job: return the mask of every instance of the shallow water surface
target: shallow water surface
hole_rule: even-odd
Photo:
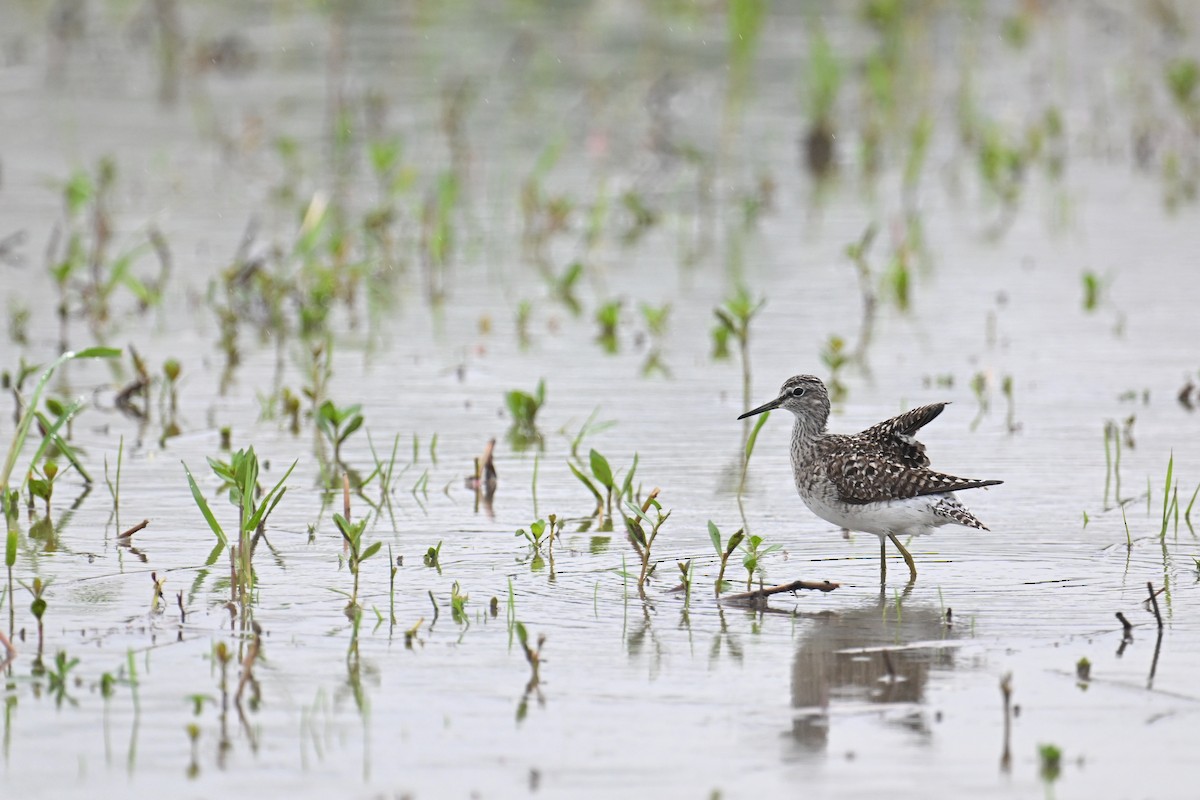
[[[1162,76],[1186,60],[1198,8],[1181,3],[1174,34],[1165,11],[1100,7],[952,9],[916,2],[900,22],[844,6],[821,21],[842,70],[836,171],[818,182],[797,153],[808,120],[814,9],[772,8],[753,42],[751,84],[738,90],[726,11],[598,2],[577,7],[258,3],[188,7],[34,2],[0,10],[6,133],[1,141],[0,236],[25,235],[0,268],[9,323],[0,366],[50,362],[62,342],[58,288],[43,262],[73,230],[92,243],[87,217],[63,211],[63,183],[109,154],[117,168],[109,208],[112,259],[163,233],[173,262],[162,296],[144,311],[124,284],[113,289],[109,320],[89,316],[86,273],[73,277],[65,344],[125,347],[117,362],[72,362],[53,377],[52,396],[87,400],[69,435],[94,483],[64,468],[47,523],[43,501],[20,505],[11,589],[2,610],[18,655],[6,670],[1,770],[10,797],[273,794],[306,797],[724,796],[953,797],[1189,797],[1200,701],[1200,599],[1189,501],[1200,479],[1200,418],[1176,397],[1197,374],[1197,212],[1172,181],[1195,141]],[[922,402],[953,401],[922,435],[937,469],[1005,482],[959,496],[992,530],[943,529],[909,543],[921,574],[913,585],[894,550],[881,592],[876,538],[834,530],[796,498],[786,452],[791,421],[778,411],[761,428],[738,499],[746,432],[736,417],[800,371],[845,383],[830,429],[853,432]],[[253,554],[254,592],[237,603],[229,564],[187,489],[185,463],[225,527],[237,518],[206,458],[224,459],[222,428],[235,449],[254,445],[267,490],[298,462]],[[622,479],[637,456],[633,493],[672,512],[651,549],[655,571],[640,598],[638,557],[622,529],[604,531],[568,461],[587,471],[594,446]],[[710,519],[726,537],[743,527],[773,546],[750,585],[830,579],[839,589],[776,595],[760,610],[717,601]],[[1022,155],[1020,195],[1009,213],[986,186],[987,150],[961,126],[968,107]],[[765,303],[750,324],[749,360],[713,358],[714,311],[740,286]],[[346,610],[353,577],[337,526],[343,473],[353,476],[351,519],[369,518],[364,541],[383,545],[361,568],[358,619]],[[875,225],[867,287],[877,304],[865,361],[830,370],[858,342],[864,294],[846,249]],[[514,442],[504,393],[545,379],[539,444]],[[305,390],[365,415],[334,464]],[[498,490],[489,502],[466,486],[473,462],[494,437]],[[552,514],[566,523],[549,560],[514,532]],[[559,197],[567,222],[538,242],[526,204]],[[904,188],[918,108],[927,110],[932,131],[916,184]],[[880,54],[897,83],[890,111],[869,100],[870,59]],[[135,376],[131,346],[153,378],[143,414],[117,403]],[[345,217],[345,240],[303,250],[325,207]],[[378,180],[371,146],[402,141],[397,169]],[[48,582],[41,656],[29,589],[35,576]],[[274,308],[256,278],[273,270],[296,292]],[[597,309],[622,301],[614,337],[598,336]],[[171,357],[183,365],[173,414],[161,365]],[[882,140],[877,173],[863,168],[873,118]],[[373,473],[397,443],[393,481],[384,493]],[[13,440],[17,407],[6,392],[0,444]],[[289,430],[282,389],[300,398],[299,433]],[[518,620],[541,655],[536,678],[518,637]],[[740,591],[748,577],[738,550],[725,575]],[[148,283],[158,268],[146,247],[133,270]],[[359,275],[349,298],[319,283]],[[659,331],[638,305],[671,307]],[[119,509],[107,488],[122,447]],[[1176,504],[1162,521],[1168,461]],[[1147,605],[1147,581],[1157,589],[1162,629]],[[693,592],[672,591],[690,558]],[[1053,108],[1064,140],[1038,127]],[[145,517],[150,525],[125,542],[117,535]],[[29,468],[31,438],[12,483]],[[1001,682],[1012,685],[1008,727]],[[571,262],[583,277],[563,288]]]

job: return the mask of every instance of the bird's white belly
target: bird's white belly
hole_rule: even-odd
[[[883,536],[890,534],[903,535],[921,535],[931,533],[935,527],[946,524],[947,520],[934,514],[933,508],[945,495],[938,494],[863,504],[851,504],[815,496],[809,497],[801,495],[802,499],[813,513],[825,520],[846,529]]]

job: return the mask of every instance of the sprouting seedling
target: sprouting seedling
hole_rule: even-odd
[[[652,338],[659,339],[666,335],[671,307],[669,303],[658,307],[651,306],[647,303],[640,303],[639,310],[646,325],[647,331]]]
[[[690,602],[692,591],[693,577],[694,573],[693,566],[693,560],[689,558],[687,561],[676,562],[681,574],[681,583],[685,593],[683,614],[685,621],[690,610]]]
[[[1002,378],[1001,385],[1001,392],[1005,399],[1006,403],[1006,428],[1010,434],[1015,433],[1020,430],[1021,425],[1015,421],[1015,410],[1014,383],[1011,375],[1006,375]]]
[[[982,372],[977,372],[972,378],[970,384],[978,405],[977,413],[970,426],[970,430],[974,431],[988,412],[989,408],[988,381],[986,373]]]
[[[1165,480],[1162,510],[1162,520],[1160,532],[1160,539],[1165,538],[1170,518],[1174,511],[1176,531],[1178,527],[1178,492],[1177,483],[1173,485],[1173,473],[1174,461],[1172,452],[1169,459]]]
[[[649,206],[641,193],[629,189],[620,196],[620,203],[627,215],[628,221],[620,237],[622,244],[628,246],[635,244],[648,231],[657,225],[661,216],[659,211]]]
[[[606,491],[606,516],[611,520],[612,512],[612,500],[615,487],[613,472],[607,459],[593,447],[589,452],[589,463],[592,473],[596,480]]]
[[[456,581],[452,584],[451,591],[451,615],[453,620],[456,624],[469,626],[469,618],[466,612],[466,605],[469,599],[469,595],[461,592],[460,582]]]
[[[827,384],[831,402],[836,403],[844,402],[847,394],[847,388],[840,378],[843,369],[849,361],[849,356],[846,350],[846,343],[842,337],[832,334],[827,341],[821,353],[821,359],[831,373]]]
[[[436,546],[429,547],[423,557],[423,564],[427,567],[438,569],[439,575],[441,570],[440,557],[440,553],[443,543],[442,541],[439,541]]]
[[[27,441],[31,425],[39,416],[37,410],[46,386],[58,367],[72,359],[93,358],[117,358],[122,352],[114,348],[91,348],[81,351],[64,353],[44,370],[16,425],[7,455],[0,466],[0,504],[5,505],[5,516],[15,515],[19,491],[15,496],[9,493],[9,480],[13,473],[17,460]],[[30,463],[37,463],[51,443],[57,446],[63,441],[56,434],[82,406],[82,402],[76,401],[65,408],[53,424],[41,423],[46,430]],[[91,481],[86,476],[86,472],[82,472],[86,480]]]
[[[804,139],[805,161],[810,174],[818,178],[828,175],[836,164],[836,131],[833,120],[837,97],[841,83],[841,67],[823,30],[819,25],[812,28],[810,56],[806,79],[806,93],[808,108],[808,131]]]
[[[533,570],[539,569],[543,566],[542,549],[545,544],[546,552],[553,566],[553,541],[560,532],[558,517],[554,514],[550,514],[547,520],[539,519],[531,523],[528,531],[523,528],[516,531],[516,537],[526,539],[533,551],[534,556],[531,565]]]
[[[510,443],[517,449],[523,449],[531,445],[540,443],[541,435],[536,426],[536,417],[545,400],[545,379],[539,381],[534,393],[530,394],[520,390],[511,390],[505,394],[505,402],[512,420],[508,436]]]
[[[782,544],[775,544],[763,547],[763,537],[753,534],[743,540],[743,565],[747,572],[747,591],[751,591],[754,574],[761,571],[761,562],[765,556],[782,549]]]
[[[712,333],[714,345],[713,357],[720,359],[728,356],[728,343],[731,337],[738,343],[744,363],[748,361],[749,327],[752,320],[765,304],[765,299],[756,301],[751,298],[745,287],[739,287],[735,293],[713,310],[718,322]]]
[[[404,164],[402,157],[403,153],[403,142],[398,136],[384,139],[377,139],[368,143],[369,160],[380,191],[380,202],[389,207],[394,198],[406,191],[413,185],[415,176],[413,170]]]
[[[382,459],[375,448],[368,429],[367,434],[369,448],[376,468],[362,481],[361,486],[363,490],[373,480],[378,480],[380,495],[379,504],[391,510],[393,485],[394,481],[397,476],[395,469],[400,437],[398,432],[394,437],[390,455],[386,461]]]
[[[182,368],[180,363],[177,359],[171,358],[163,364],[163,370],[165,381],[165,389],[167,393],[170,413],[174,415],[177,408],[177,395],[178,383]]]
[[[52,460],[47,459],[39,473],[35,467],[31,467],[31,474],[28,480],[29,489],[32,497],[36,497],[44,501],[46,508],[46,517],[49,518],[51,514],[51,503],[55,479],[59,474],[58,465]],[[35,473],[39,477],[34,477]]]
[[[602,305],[596,312],[595,318],[599,328],[597,339],[606,353],[614,354],[618,351],[619,343],[617,336],[622,300],[614,299]]]
[[[633,515],[623,515],[628,538],[641,562],[641,567],[638,579],[638,590],[641,597],[645,599],[644,584],[653,571],[651,560],[652,547],[660,529],[670,516],[670,511],[664,513],[658,499],[659,489],[655,488],[649,494],[641,506],[627,500],[625,506]],[[654,507],[656,516],[653,520],[647,512]]]
[[[714,345],[713,358],[728,357],[728,342],[731,337],[737,342],[742,370],[742,406],[750,407],[751,382],[749,350],[750,342],[750,323],[766,303],[765,299],[754,301],[744,286],[740,288],[720,306],[713,310],[718,322],[712,333]],[[743,446],[749,428],[748,424],[743,427]]]
[[[742,109],[752,86],[754,61],[759,48],[760,36],[766,17],[766,4],[752,0],[734,0],[727,5],[729,79],[726,92],[725,125],[731,126],[740,119]]]
[[[54,423],[40,412],[34,414],[40,430],[47,432],[36,456],[31,463],[36,463],[46,451],[52,448],[73,467],[87,484],[92,484],[92,478],[73,448],[60,432],[63,426],[67,426],[69,438],[71,421],[83,406],[82,401],[65,402],[52,398],[46,398],[45,408],[54,417]]]
[[[632,499],[632,482],[638,466],[638,456],[635,452],[632,464],[618,488],[613,471],[607,459],[592,447],[589,453],[589,467],[592,474],[590,478],[574,464],[568,461],[568,467],[576,477],[591,493],[596,500],[597,505],[594,514],[600,518],[600,529],[609,531],[613,529],[612,521],[613,517],[612,508],[614,497]]]
[[[459,192],[458,177],[447,171],[438,177],[435,188],[427,197],[423,207],[421,232],[422,254],[430,268],[428,272],[428,293],[431,302],[439,302],[444,296],[445,267],[449,263],[456,242],[453,220]]]
[[[906,312],[911,308],[911,280],[910,251],[908,246],[900,246],[893,252],[891,261],[883,277],[887,291],[899,311]]]
[[[300,431],[300,417],[301,405],[300,398],[287,387],[283,387],[280,392],[280,400],[282,412],[289,420],[289,430],[294,435],[298,435]]]
[[[1099,305],[1103,288],[1103,283],[1100,277],[1095,273],[1091,271],[1083,272],[1082,278],[1083,290],[1083,309],[1088,312],[1095,311]]]
[[[38,632],[38,650],[39,658],[43,649],[44,637],[44,615],[47,609],[47,602],[44,595],[54,579],[43,580],[39,577],[35,577],[30,585],[20,580],[21,585],[32,595],[30,609],[37,622]]]
[[[530,345],[532,341],[529,328],[532,317],[533,307],[532,303],[527,299],[522,299],[517,305],[515,316],[515,331],[517,336],[518,344],[521,350],[526,350]]]
[[[266,524],[267,520],[286,492],[285,482],[299,462],[295,460],[274,487],[260,497],[261,489],[258,483],[259,463],[255,450],[251,447],[235,452],[228,463],[209,458],[208,462],[213,471],[223,482],[221,489],[229,488],[229,501],[239,510],[236,556],[241,565],[234,567],[237,579],[231,590],[245,600],[254,582],[251,560],[253,552],[251,537]],[[229,545],[229,537],[215,516],[186,464],[182,462],[195,504],[217,539],[217,543],[206,562],[213,565],[223,548]]]
[[[544,519],[539,519],[531,523],[528,531],[523,528],[516,531],[515,535],[519,538],[524,538],[528,541],[535,551],[540,551],[544,535],[547,529],[547,525]]]
[[[570,454],[572,458],[579,458],[578,451],[580,446],[586,437],[594,435],[611,428],[617,424],[615,420],[609,420],[595,421],[600,411],[598,406],[587,418],[571,441]]]
[[[361,610],[357,601],[361,564],[377,553],[382,545],[382,541],[377,541],[363,548],[363,535],[368,522],[367,517],[353,522],[336,512],[333,519],[348,549],[348,566],[353,578],[353,589],[349,597],[348,611],[356,614]]]
[[[535,392],[531,394],[518,390],[511,390],[505,395],[506,405],[512,417],[514,425],[526,431],[536,431],[536,415],[545,401],[545,379],[539,381]]]
[[[730,536],[728,542],[723,545],[720,532],[717,526],[710,520],[708,524],[708,531],[716,553],[721,562],[715,586],[715,592],[718,596],[725,587],[723,579],[728,561],[738,546],[743,540],[745,535],[743,529],[740,529]]]
[[[1167,85],[1175,102],[1185,113],[1191,114],[1196,112],[1195,94],[1197,86],[1200,85],[1200,63],[1191,58],[1181,58],[1173,60],[1168,64],[1165,76]]]
[[[76,701],[66,693],[69,686],[68,678],[69,674],[79,663],[79,658],[69,658],[66,652],[61,650],[56,653],[53,664],[47,671],[48,687],[49,692],[55,699],[57,706],[61,706],[64,699],[69,701],[71,705],[76,705]]]
[[[584,267],[581,262],[575,261],[568,265],[561,275],[555,276],[551,279],[551,294],[569,310],[573,316],[578,316],[581,312],[582,306],[575,293],[579,279],[584,275]]]
[[[1040,768],[1040,774],[1045,783],[1052,783],[1059,777],[1061,769],[1062,752],[1060,748],[1052,744],[1039,744],[1038,749]]]
[[[857,341],[851,358],[862,367],[866,367],[866,355],[873,338],[874,325],[878,304],[877,282],[867,256],[877,234],[877,227],[873,224],[867,227],[860,238],[846,247],[845,251],[846,255],[854,266],[858,283],[862,308],[862,316]]]
[[[334,462],[340,462],[340,448],[347,438],[363,425],[364,421],[360,404],[339,408],[330,400],[326,400],[317,408],[316,419],[318,427],[334,449]]]

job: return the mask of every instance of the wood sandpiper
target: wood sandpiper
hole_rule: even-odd
[[[797,491],[808,508],[821,518],[849,530],[878,535],[880,539],[881,586],[886,584],[886,542],[888,538],[899,550],[909,568],[911,583],[917,576],[914,560],[897,535],[925,535],[942,525],[957,524],[987,531],[987,527],[955,498],[954,491],[996,485],[1003,481],[959,478],[931,470],[924,446],[913,435],[942,412],[946,403],[921,406],[851,436],[826,432],[830,408],[828,391],[820,379],[810,375],[798,375],[785,381],[778,397],[738,417],[742,419],[781,407],[794,414],[791,459]]]

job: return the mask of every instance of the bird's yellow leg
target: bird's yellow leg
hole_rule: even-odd
[[[894,534],[888,534],[888,538],[890,539],[900,552],[910,571],[910,581],[916,580],[917,572],[914,560],[909,552]],[[881,540],[881,549],[883,544]]]
[[[881,565],[881,592],[886,583],[886,541],[882,538],[880,539],[881,549],[881,557],[880,561]]]

